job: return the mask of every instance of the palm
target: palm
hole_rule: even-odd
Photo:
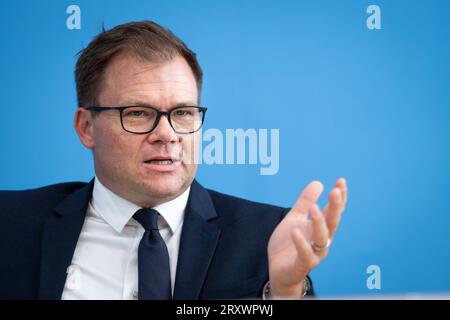
[[[296,227],[307,241],[311,241],[312,230],[311,221],[307,219],[307,215],[297,215],[291,210],[286,217],[277,227],[274,231],[270,239],[268,247],[268,253],[269,263],[271,267],[271,274],[282,276],[277,280],[287,286],[292,285],[302,280],[308,272],[307,268],[310,264],[305,264],[305,262],[300,260],[297,249],[292,239],[292,230]]]
[[[347,190],[345,180],[340,178],[329,195],[330,202],[325,206],[322,216],[316,203],[323,190],[322,183],[315,181],[311,182],[304,190],[293,207],[279,224],[273,232],[268,245],[269,274],[272,287],[276,287],[279,293],[296,292],[302,282],[311,270],[316,267],[327,254],[327,247],[336,230],[347,199]],[[315,248],[324,247],[323,249],[313,249],[311,242],[315,242]]]

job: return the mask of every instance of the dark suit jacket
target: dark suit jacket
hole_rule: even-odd
[[[282,208],[248,201],[206,189],[194,180],[187,205],[181,238],[174,292],[174,299],[217,299],[254,298],[261,297],[262,289],[268,278],[267,245],[272,231],[289,210]],[[93,186],[93,179],[89,184],[78,182],[57,184],[37,189],[22,191],[0,191],[0,257],[0,299],[60,299],[64,288],[67,269],[71,262],[84,220],[88,204],[91,198]]]

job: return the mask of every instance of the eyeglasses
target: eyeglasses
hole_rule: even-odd
[[[84,109],[98,112],[106,110],[119,110],[121,124],[123,129],[128,132],[136,134],[144,134],[152,132],[157,126],[162,115],[167,116],[168,122],[176,133],[183,134],[190,134],[199,130],[202,126],[207,108],[196,106],[182,106],[176,107],[164,112],[152,107],[146,106],[125,106],[109,107],[91,106]]]

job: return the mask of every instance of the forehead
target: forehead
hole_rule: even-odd
[[[181,56],[175,56],[172,60],[159,63],[153,63],[145,61],[129,54],[119,54],[111,59],[105,71],[99,97],[99,103],[102,105],[120,105],[133,104],[133,102],[146,103],[164,108],[168,108],[180,103],[189,103],[196,104],[198,101],[198,92],[195,78],[187,62]]]

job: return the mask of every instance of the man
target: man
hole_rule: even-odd
[[[76,82],[79,107],[76,111],[74,125],[81,143],[94,153],[95,178],[89,183],[64,183],[26,191],[5,191],[0,193],[2,232],[0,236],[0,298],[43,299],[168,299],[269,298],[297,299],[313,292],[308,274],[325,257],[345,206],[347,195],[345,179],[339,179],[329,195],[329,201],[322,213],[316,203],[324,187],[318,181],[310,182],[291,210],[243,200],[203,188],[195,179],[197,166],[194,160],[206,109],[199,106],[202,78],[202,72],[194,54],[171,32],[152,22],[146,21],[121,25],[100,34],[82,52],[76,65]]]

